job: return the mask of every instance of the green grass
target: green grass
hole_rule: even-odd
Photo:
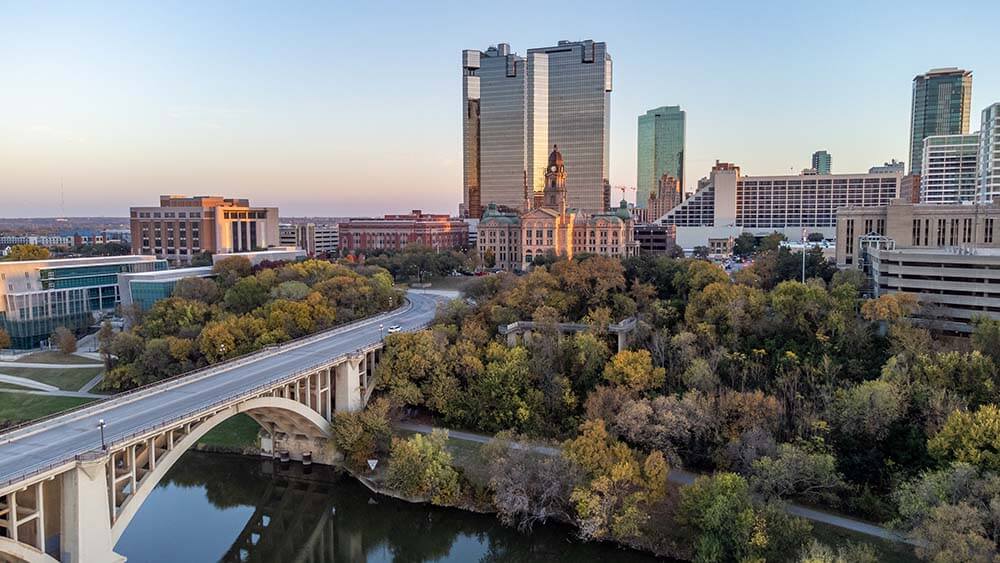
[[[91,399],[17,393],[6,393],[0,392],[0,424],[7,423],[12,423],[32,420],[69,409],[91,401]]]
[[[86,368],[43,368],[21,367],[0,367],[0,374],[22,377],[57,387],[62,390],[77,391],[90,380],[104,372],[104,367]]]
[[[449,437],[447,449],[452,455],[452,464],[462,469],[469,480],[477,485],[486,486],[489,480],[489,468],[485,466],[480,455],[480,450],[483,444],[466,440]],[[399,429],[396,433],[399,437],[408,438],[418,433]]]
[[[42,351],[29,354],[20,358],[15,362],[26,363],[40,363],[63,364],[100,364],[100,361],[88,358],[72,355],[63,354],[56,351]]]
[[[468,285],[480,278],[473,276],[463,276],[459,277],[453,276],[431,278],[424,280],[432,285],[429,289],[452,290],[463,292]]]
[[[246,414],[238,414],[218,425],[202,437],[198,443],[202,445],[237,450],[257,446],[257,439],[260,425]]]
[[[913,563],[918,561],[910,545],[876,538],[848,530],[816,522],[810,522],[813,527],[812,535],[819,541],[832,547],[848,543],[869,544],[875,549],[878,561],[882,563]]]

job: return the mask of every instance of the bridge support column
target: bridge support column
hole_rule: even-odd
[[[617,350],[619,353],[625,350],[627,345],[627,333],[622,331],[623,332],[618,332],[617,337]]]
[[[95,456],[95,459],[80,461],[77,466],[62,475],[61,537],[60,546],[62,554],[60,560],[65,563],[124,563],[125,558],[114,552],[111,528],[111,517],[108,492],[109,480],[105,456]]]
[[[361,395],[360,366],[363,356],[353,356],[335,367],[335,411],[340,412],[344,411],[353,412],[363,409],[363,399]]]

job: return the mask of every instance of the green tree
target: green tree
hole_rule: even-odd
[[[379,398],[372,402],[363,410],[355,412],[337,412],[332,425],[332,440],[336,448],[344,454],[346,462],[356,470],[367,468],[367,459],[375,458],[389,450],[392,436],[392,429],[389,414],[391,403],[387,398]]]
[[[265,304],[269,297],[269,291],[259,280],[256,276],[248,276],[239,279],[225,292],[224,301],[227,310],[237,314],[246,314]]]
[[[447,451],[448,431],[436,429],[429,435],[417,434],[408,439],[394,438],[392,442],[388,470],[386,476],[386,485],[409,496],[429,498],[436,505],[450,505],[457,501],[461,492],[458,472],[452,466],[452,455]]]
[[[51,342],[62,354],[71,354],[77,352],[77,340],[73,332],[64,327],[61,326],[56,328],[51,337]]]
[[[838,392],[834,402],[831,417],[842,431],[849,434],[878,441],[885,439],[889,433],[891,426],[906,414],[907,406],[905,392],[892,382],[884,380],[870,380]]]
[[[17,261],[40,260],[48,259],[50,256],[50,251],[46,248],[38,245],[26,244],[21,245],[13,245],[5,259],[9,261]]]
[[[496,342],[488,344],[483,372],[475,376],[468,382],[467,401],[471,420],[477,421],[477,426],[487,432],[496,432],[504,430],[513,430],[523,432],[537,432],[542,411],[543,393],[537,387],[532,377],[527,350],[521,347],[508,348]]]
[[[398,403],[418,406],[424,404],[424,389],[431,381],[433,375],[441,369],[444,363],[444,359],[441,348],[435,341],[432,332],[427,330],[409,333],[399,333],[387,336],[385,353],[377,367],[378,388],[387,390],[390,397]]]
[[[983,405],[976,412],[956,411],[951,414],[942,430],[928,441],[928,452],[939,461],[946,462],[957,461],[971,464],[986,470],[1000,472],[1000,408],[994,405]]]
[[[104,360],[106,370],[112,369],[112,348],[115,336],[113,328],[110,322],[106,320],[101,325],[96,337],[99,350]]]
[[[12,344],[12,339],[7,331],[1,328],[0,329],[0,349],[10,348]]]
[[[733,255],[741,257],[749,257],[756,251],[757,243],[756,237],[751,232],[743,232],[734,240]]]
[[[252,271],[252,266],[250,260],[243,256],[227,256],[215,262],[213,266],[213,271],[219,284],[224,288],[228,288],[234,285],[237,280],[251,275]]]
[[[841,475],[837,472],[835,459],[831,454],[811,452],[802,447],[791,444],[780,444],[775,457],[763,457],[753,462],[750,483],[754,491],[768,499],[776,498],[781,499],[796,498],[810,502],[823,501],[832,503],[837,501],[837,493],[843,490],[845,485]]]
[[[220,295],[218,284],[213,280],[205,278],[195,277],[188,277],[177,281],[171,296],[189,300],[196,300],[208,304],[216,303],[219,299]]]
[[[996,363],[1000,358],[1000,320],[996,320],[984,315],[977,315],[972,320],[974,327],[971,338],[974,349],[989,357]]]

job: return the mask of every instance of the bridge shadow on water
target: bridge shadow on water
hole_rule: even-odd
[[[175,465],[143,505],[115,548],[132,563],[180,561],[269,562],[417,562],[430,561],[481,562],[536,561],[581,563],[598,562],[635,562],[656,561],[650,556],[604,544],[584,544],[575,540],[569,527],[550,525],[536,528],[530,536],[502,526],[493,516],[407,503],[375,495],[347,475],[321,465],[308,468],[238,456],[189,452]]]

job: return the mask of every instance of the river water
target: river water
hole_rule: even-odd
[[[529,561],[579,563],[616,562],[644,563],[658,561],[650,556],[604,544],[582,543],[574,539],[571,528],[559,525],[538,526],[530,535],[502,526],[494,516],[407,503],[375,495],[348,476],[324,467],[303,468],[296,463],[284,468],[275,463],[247,457],[189,452],[176,464],[143,504],[115,548],[132,563],[225,561],[230,562],[461,562],[514,562]]]

